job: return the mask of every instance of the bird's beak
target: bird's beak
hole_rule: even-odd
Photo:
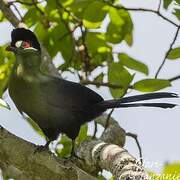
[[[6,49],[6,51],[13,51],[11,52],[15,51],[15,47],[9,46],[7,46]]]

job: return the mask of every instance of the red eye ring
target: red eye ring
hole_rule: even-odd
[[[23,41],[22,46],[23,48],[27,48],[31,47],[30,43],[25,41]]]

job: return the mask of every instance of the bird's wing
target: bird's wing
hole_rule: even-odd
[[[84,107],[87,107],[103,101],[103,98],[98,94],[92,90],[80,84],[54,77],[51,77],[49,81],[42,83],[41,88],[43,92],[46,97],[48,104],[51,104],[49,105],[53,106],[66,109],[73,110],[77,111],[77,110],[81,111]]]

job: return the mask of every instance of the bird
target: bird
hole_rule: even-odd
[[[81,125],[90,121],[103,114],[106,110],[114,108],[141,107],[141,106],[148,107],[173,108],[177,104],[165,103],[132,103],[139,101],[164,98],[177,98],[178,94],[167,92],[150,93],[125,97],[117,99],[105,100],[97,93],[89,88],[78,83],[72,82],[64,79],[47,71],[42,68],[42,54],[41,46],[35,34],[30,30],[23,28],[15,28],[11,33],[11,44],[5,49],[8,51],[12,51],[16,58],[9,81],[8,88],[10,96],[17,108],[21,114],[25,113],[37,123],[48,139],[44,147],[48,147],[50,142],[54,141],[60,133],[66,134],[70,138],[72,139],[72,155],[74,152],[74,144],[80,130]]]

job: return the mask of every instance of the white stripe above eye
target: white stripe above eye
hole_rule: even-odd
[[[35,48],[31,47],[23,49],[26,50],[30,49],[28,50],[32,49],[31,50],[39,51]]]

